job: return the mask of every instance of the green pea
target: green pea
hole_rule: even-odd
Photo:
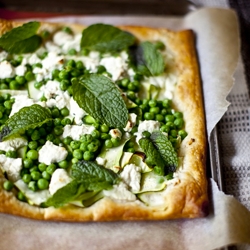
[[[93,138],[91,134],[85,134],[81,136],[80,141],[83,142],[88,142],[88,143],[92,142]]]
[[[149,138],[150,138],[151,134],[151,133],[147,131],[143,131],[142,134],[144,137]]]
[[[61,120],[61,125],[63,125],[63,126],[72,124],[72,122],[70,118],[65,118]]]
[[[94,130],[94,132],[93,130],[91,134],[94,139],[98,139],[100,136],[100,132],[98,130]]]
[[[83,152],[79,149],[75,149],[73,152],[73,157],[79,160],[81,160],[83,157]]]
[[[106,133],[109,131],[109,126],[105,124],[102,124],[100,128],[101,132]]]
[[[65,107],[61,109],[61,115],[64,116],[64,117],[69,115],[69,109]]]
[[[58,69],[54,69],[52,72],[52,79],[54,79],[58,77],[60,72]]]
[[[30,71],[29,71],[25,73],[24,77],[26,81],[31,81],[35,79],[35,78],[34,74]]]
[[[187,132],[184,130],[179,130],[178,133],[180,136],[182,140],[187,136]]]
[[[160,110],[160,108],[158,107],[151,107],[149,111],[150,113],[159,114]]]
[[[160,131],[168,133],[170,131],[170,127],[166,125],[162,125],[164,126],[161,126]]]
[[[157,105],[157,100],[149,100],[148,105],[151,107],[156,107]]]
[[[87,124],[92,124],[96,122],[96,121],[93,117],[89,115],[85,115],[83,118],[83,122]]]
[[[72,69],[74,70],[70,70],[72,71],[70,72],[72,77],[74,78],[80,76],[81,74],[80,70],[76,69]]]
[[[106,141],[105,139],[105,146],[108,148],[112,148],[113,147],[113,143],[112,143],[111,139],[107,139]]]
[[[154,114],[149,112],[145,112],[147,113],[144,113],[144,119],[147,120],[153,120],[154,118]]]
[[[38,131],[41,136],[45,136],[47,133],[45,128],[44,127],[40,127],[38,130]]]
[[[58,163],[58,165],[59,167],[65,169],[68,167],[68,162],[65,160],[61,161]],[[74,154],[73,153],[73,155],[74,155]]]
[[[106,133],[101,133],[100,136],[101,141],[102,140],[106,140],[111,138],[111,135]]]
[[[29,169],[30,173],[35,171],[39,171],[38,166],[34,166]]]
[[[173,129],[173,130],[170,131],[170,135],[175,138],[177,137],[178,133],[177,131]]]
[[[61,139],[57,137],[57,139],[56,137],[53,141],[53,144],[57,145],[61,144]]]
[[[83,158],[84,160],[88,161],[93,159],[94,158],[94,154],[92,152],[86,151],[85,153],[84,151]]]
[[[72,67],[73,69],[76,65],[76,64],[75,60],[71,59],[69,60],[68,60],[66,65]]]
[[[184,120],[182,118],[178,118],[174,120],[174,125],[179,129],[181,129],[184,125]]]
[[[1,150],[0,149],[0,154],[5,154],[6,152],[7,151]]]
[[[171,100],[167,99],[166,99],[162,101],[162,106],[166,108],[170,108],[171,106]]]
[[[165,121],[168,122],[174,122],[175,118],[173,115],[166,115],[165,117]]]
[[[42,138],[38,140],[38,141],[40,145],[44,145],[46,142],[46,140]],[[40,150],[40,146],[36,148],[38,149],[36,150]]]
[[[131,82],[127,85],[127,89],[131,91],[135,91],[137,89],[135,85]]]
[[[0,85],[0,89],[3,90],[4,89],[8,89],[8,85],[4,83],[1,83]]]
[[[42,174],[42,178],[47,179],[45,180],[50,180],[51,179],[51,175],[46,171],[43,171]]]
[[[10,100],[6,100],[4,103],[5,108],[7,109],[11,109],[13,104]]]
[[[162,114],[156,114],[155,119],[160,122],[163,122],[165,118],[164,117]]]
[[[134,76],[134,80],[141,81],[143,79],[143,75],[136,73]]]
[[[77,51],[73,48],[72,48],[68,51],[68,55],[76,55],[77,53]]]
[[[129,83],[130,83],[130,80],[128,78],[124,78],[123,80],[122,78],[121,85],[123,88],[127,88]]]
[[[36,191],[38,190],[37,183],[36,181],[30,181],[28,185],[28,188],[35,192]]]
[[[73,33],[70,27],[66,26],[62,28],[62,31],[67,32],[65,33],[72,34]]]
[[[164,116],[168,114],[168,110],[166,108],[162,108],[164,109],[161,109],[161,114]]]
[[[48,166],[44,163],[39,163],[38,168],[40,171],[41,172],[45,171],[47,167]]]
[[[29,168],[33,167],[33,161],[30,159],[27,158],[23,160],[23,164],[24,168]]]
[[[47,30],[43,30],[41,33],[42,38],[44,39],[48,39],[50,36],[50,32]]]
[[[19,85],[17,81],[16,80],[12,80],[9,84],[9,88],[12,90],[16,90],[19,89]]]
[[[127,97],[132,100],[132,101],[136,99],[136,94],[132,91],[128,91],[127,93]]]
[[[21,85],[25,83],[26,81],[25,77],[23,76],[16,76],[15,79],[17,83]]]
[[[34,141],[39,140],[41,136],[39,132],[39,130],[34,130],[31,135],[31,139]]]
[[[79,149],[80,147],[81,142],[79,141],[73,141],[70,143],[70,147],[74,150],[75,149]]]
[[[183,113],[181,112],[174,112],[173,115],[177,118],[183,118]]]
[[[22,179],[25,183],[29,183],[31,180],[31,175],[29,174],[24,174],[22,178]]]
[[[43,178],[42,178],[37,181],[37,185],[40,190],[44,190],[48,188],[49,187],[49,183],[48,180],[47,180]]]
[[[60,116],[60,110],[57,108],[53,108],[51,112],[52,113],[52,117],[55,118],[61,117]]]
[[[37,160],[38,158],[38,152],[36,150],[32,149],[28,151],[26,155],[27,157],[28,158],[32,160]]]
[[[21,201],[26,201],[26,198],[24,194],[20,191],[19,191],[17,195],[17,198]]]
[[[156,41],[155,46],[156,48],[160,50],[164,50],[165,48],[165,44],[161,41]]]
[[[51,176],[53,173],[56,169],[56,165],[53,163],[51,164],[46,168],[46,172],[50,174]]]
[[[3,183],[3,187],[6,191],[10,191],[13,187],[14,186],[12,182],[8,180]]]
[[[28,147],[31,149],[37,149],[38,145],[37,141],[31,141],[28,143]]]
[[[61,70],[59,74],[58,75],[58,76],[61,80],[66,79],[70,78],[69,77],[69,72],[68,72],[65,70]]]
[[[79,160],[76,158],[74,158],[71,160],[72,164],[76,164]]]
[[[53,134],[48,134],[46,137],[47,142],[48,141],[51,141],[52,142],[55,138]]]
[[[64,91],[66,91],[68,88],[70,84],[69,80],[65,79],[64,79],[60,81],[60,89]]]
[[[62,135],[63,133],[63,126],[56,126],[54,129],[55,136],[56,135]]]
[[[81,49],[80,54],[81,52],[81,55],[85,56],[89,56],[88,55],[90,52],[90,50],[86,48],[82,48],[84,49]]]
[[[48,99],[44,96],[43,95],[40,99],[41,102],[46,102],[47,100]]]
[[[41,173],[37,171],[33,171],[30,173],[32,180],[36,180],[36,181],[41,178]]]
[[[98,149],[98,145],[94,144],[95,143],[91,143],[89,144],[88,144],[87,148],[89,152],[96,152]]]
[[[66,145],[70,145],[70,144],[72,140],[72,138],[68,136],[69,137],[66,137],[63,139],[63,143]]]
[[[120,145],[120,139],[118,138],[111,138],[111,141],[113,145],[113,147],[116,147]]]
[[[83,62],[81,61],[77,61],[76,64],[76,68],[79,70],[83,70],[84,68]]]

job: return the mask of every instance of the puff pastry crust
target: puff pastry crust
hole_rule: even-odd
[[[195,36],[191,30],[175,32],[169,30],[144,27],[120,26],[120,28],[132,33],[141,41],[147,40],[152,41],[160,40],[164,42],[167,48],[173,55],[175,70],[177,74],[177,82],[173,96],[172,102],[178,111],[183,112],[185,123],[185,129],[189,135],[182,141],[179,156],[183,157],[183,164],[180,170],[178,170],[178,180],[167,186],[162,197],[164,201],[164,208],[151,207],[137,201],[133,202],[122,202],[105,197],[87,208],[80,208],[72,205],[68,205],[61,208],[39,208],[20,201],[15,196],[12,192],[8,192],[3,189],[3,183],[6,179],[0,170],[0,212],[36,219],[43,220],[74,221],[104,221],[127,220],[153,220],[204,217],[207,213],[208,203],[206,171],[205,167],[206,163],[206,144],[205,123],[202,94],[201,83],[199,72],[199,67],[195,49]],[[0,20],[0,35],[15,27],[21,25],[22,23]],[[41,23],[40,29],[47,29],[52,32],[54,32],[66,24],[61,24]],[[68,24],[75,32],[80,32],[84,28],[82,25]]]

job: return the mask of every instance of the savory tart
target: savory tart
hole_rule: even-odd
[[[88,221],[141,220],[151,220],[201,217],[206,215],[208,204],[205,164],[206,160],[206,142],[204,114],[199,69],[195,51],[194,33],[189,30],[174,32],[169,30],[126,26],[117,27],[99,23],[86,27],[79,25],[36,22],[20,23],[1,20],[0,25],[0,149],[0,212],[44,220]]]

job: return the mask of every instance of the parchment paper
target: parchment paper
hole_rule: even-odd
[[[210,179],[211,211],[208,217],[200,219],[163,221],[133,222],[90,223],[40,222],[8,215],[0,214],[0,249],[4,250],[21,249],[107,249],[186,249],[198,250],[203,249],[213,249],[237,243],[250,243],[250,212],[234,198],[219,191],[215,182]],[[234,11],[223,9],[202,9],[189,14],[185,18],[151,17],[133,17],[129,16],[121,17],[80,17],[54,18],[49,21],[61,21],[82,23],[87,25],[92,23],[101,22],[115,24],[124,24],[141,25],[155,27],[165,27],[175,29],[191,28],[197,33],[197,49],[199,56],[203,85],[207,124],[207,133],[209,137],[212,130],[225,112],[229,104],[225,99],[232,87],[234,82],[232,77],[238,61],[239,51],[239,35],[237,19]]]

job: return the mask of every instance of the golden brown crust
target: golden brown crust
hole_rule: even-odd
[[[178,180],[167,187],[164,193],[164,207],[149,207],[138,201],[134,202],[118,202],[106,197],[87,208],[80,208],[73,206],[66,206],[59,209],[51,208],[38,208],[19,201],[15,197],[12,193],[3,190],[2,185],[4,177],[0,172],[0,212],[8,213],[35,219],[70,221],[102,221],[125,220],[149,220],[202,217],[206,215],[206,209],[208,204],[206,172],[205,170],[206,154],[206,141],[204,116],[201,87],[198,64],[196,56],[194,37],[193,33],[189,30],[178,32],[174,32],[164,29],[155,29],[144,27],[121,26],[119,27],[132,33],[140,40],[160,40],[164,42],[168,50],[172,53],[174,60],[174,66],[178,76],[178,80],[175,92],[172,100],[175,107],[184,114],[185,126],[188,135],[181,144],[180,155],[183,159],[183,165],[178,171]],[[13,22],[2,20],[0,22],[0,35],[14,27],[22,24]],[[54,24],[42,23],[41,30],[45,27],[54,31],[64,24]],[[75,31],[82,31],[83,25],[68,25]]]

